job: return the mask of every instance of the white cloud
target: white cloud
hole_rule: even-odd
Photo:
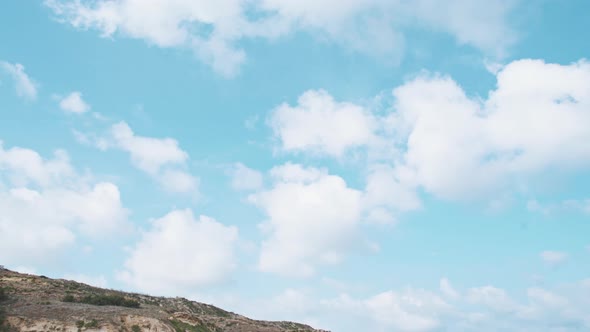
[[[152,221],[151,228],[143,233],[142,237],[134,247],[125,263],[125,269],[119,274],[122,280],[140,290],[157,294],[176,295],[196,287],[201,287],[215,284],[227,279],[236,266],[235,248],[238,240],[238,228],[231,226],[226,226],[206,216],[201,216],[196,220],[190,210],[175,210],[159,219]]]
[[[421,207],[421,202],[414,188],[406,186],[403,181],[403,175],[391,166],[378,164],[371,167],[366,180],[366,186],[363,198],[364,207],[367,212],[367,221],[375,223],[390,223],[395,221],[395,215],[400,211],[410,211],[415,210]]]
[[[442,278],[439,283],[439,288],[442,294],[447,298],[454,300],[458,299],[460,296],[459,294],[454,288],[450,282],[447,278]]]
[[[175,169],[173,170],[165,170],[158,176],[158,180],[162,186],[166,191],[180,193],[186,193],[194,191],[198,188],[199,184],[199,179],[193,176],[187,172],[182,170]]]
[[[70,93],[70,94],[60,100],[59,105],[62,110],[66,112],[74,113],[79,114],[84,113],[90,110],[90,106],[84,101],[80,92],[75,91]]]
[[[342,157],[346,151],[356,147],[364,146],[373,140],[373,132],[376,128],[376,122],[372,115],[360,106],[354,104],[336,102],[327,92],[310,90],[300,96],[296,107],[292,107],[286,104],[281,105],[272,112],[269,122],[275,136],[279,139],[282,149],[288,151],[306,151],[338,157]]]
[[[188,154],[179,147],[177,141],[171,138],[164,138],[162,139],[149,137],[137,136],[125,122],[121,122],[112,126],[112,136],[115,146],[130,153],[132,161],[137,167],[149,173],[153,174],[159,172],[162,167],[167,165],[184,164],[188,158]]]
[[[70,163],[68,154],[62,150],[56,150],[52,159],[45,159],[33,150],[17,147],[13,147],[9,149],[4,149],[2,141],[0,141],[0,176],[0,180],[8,181],[15,186],[19,186],[36,185],[45,187],[57,184],[63,184],[75,177],[75,172]]]
[[[555,294],[544,289],[536,287],[527,289],[527,296],[533,303],[537,303],[541,305],[545,306],[549,308],[556,308],[563,307],[569,304],[567,299],[563,296]]]
[[[362,302],[362,304],[370,313],[373,318],[379,325],[403,331],[431,331],[438,327],[440,323],[437,317],[438,312],[443,311],[448,307],[445,301],[435,294],[421,290],[413,290],[411,289],[401,294],[391,291],[385,292],[374,296]]]
[[[131,158],[131,162],[138,168],[153,177],[166,191],[181,193],[191,193],[197,190],[199,183],[199,179],[190,174],[186,169],[189,157],[188,153],[180,148],[178,143],[175,139],[169,138],[155,138],[136,135],[126,122],[120,122],[112,125],[109,136],[91,139],[89,136],[77,133],[76,138],[83,143],[92,140],[98,148],[103,150],[111,148],[115,148],[128,152]]]
[[[568,254],[564,252],[558,251],[553,251],[547,250],[549,251],[543,251],[540,255],[541,259],[548,264],[552,266],[556,266],[564,263],[568,258]]]
[[[3,61],[0,61],[0,69],[3,69],[12,79],[14,81],[16,92],[18,96],[28,100],[35,100],[37,97],[37,84],[29,77],[25,71],[25,67],[18,63],[14,64]]]
[[[67,274],[62,278],[68,280],[72,280],[89,285],[101,288],[106,288],[108,285],[106,278],[102,275],[97,276],[93,276],[82,274]]]
[[[497,74],[497,87],[489,93],[487,99],[471,97],[451,78],[439,75],[423,74],[394,89],[392,110],[383,116],[380,111],[370,115],[356,106],[344,103],[337,104],[324,92],[313,92],[305,97],[322,101],[317,104],[306,102],[294,108],[284,105],[280,106],[274,116],[287,114],[270,123],[285,150],[327,154],[333,156],[339,156],[352,147],[363,147],[370,153],[374,148],[380,156],[368,155],[368,200],[383,207],[376,212],[376,217],[386,219],[391,210],[413,209],[420,205],[411,191],[421,190],[440,198],[455,200],[485,198],[494,198],[511,189],[526,190],[527,185],[549,171],[561,171],[570,174],[590,165],[590,151],[586,144],[590,139],[590,106],[590,63],[583,60],[569,65],[550,64],[542,61],[525,59],[506,64]],[[318,110],[318,114],[329,112],[330,116],[312,116],[308,109]],[[389,193],[383,188],[379,189],[380,182],[387,180]],[[338,119],[343,113],[347,114],[344,119],[356,118],[342,123]],[[350,128],[343,131],[334,130],[333,124],[340,128]],[[376,121],[380,126],[367,125]],[[537,206],[531,201],[530,208]]]
[[[78,175],[74,170],[65,151],[57,151],[53,159],[44,159],[36,151],[15,147],[6,150],[0,144],[0,208],[3,212],[0,218],[0,260],[9,264],[30,264],[45,263],[46,259],[53,257],[62,250],[75,242],[79,234],[95,237],[120,231],[125,226],[128,212],[122,205],[119,191],[116,185],[106,182],[94,182],[87,177]]]
[[[509,294],[506,290],[492,286],[474,287],[463,293],[453,290],[453,298],[443,296],[445,292],[441,290],[442,294],[424,289],[408,287],[401,290],[389,290],[366,296],[353,296],[344,292],[335,297],[319,298],[311,290],[288,289],[281,293],[265,300],[257,300],[253,306],[251,299],[233,301],[232,307],[255,317],[270,317],[274,319],[311,322],[313,327],[346,332],[363,330],[376,331],[457,331],[472,332],[523,331],[527,332],[585,330],[590,328],[590,316],[585,309],[589,303],[590,288],[587,280],[548,289],[534,287],[519,291],[519,296]]]
[[[346,254],[351,248],[356,235],[361,212],[361,192],[350,188],[342,178],[328,174],[324,171],[292,164],[274,167],[270,172],[274,180],[272,188],[250,195],[249,200],[263,210],[269,219],[260,226],[268,238],[263,242],[258,267],[263,271],[278,273],[282,275],[304,277],[313,275],[317,265],[335,264],[341,262]]]
[[[481,305],[496,312],[509,312],[514,311],[517,305],[508,295],[505,290],[491,286],[484,286],[482,287],[472,288],[468,290],[466,297],[467,301],[472,304]]]
[[[52,9],[59,21],[70,24],[76,28],[98,30],[103,37],[123,36],[144,40],[151,45],[192,49],[199,58],[225,76],[234,76],[246,59],[246,52],[237,46],[242,41],[253,38],[273,39],[301,31],[307,32],[321,40],[327,40],[359,52],[368,54],[393,63],[399,61],[405,42],[403,31],[408,28],[420,28],[445,32],[455,37],[457,43],[472,45],[492,55],[501,55],[518,37],[508,22],[507,17],[516,1],[485,2],[426,0],[415,1],[410,3],[395,1],[369,0],[326,1],[226,0],[213,2],[204,0],[153,0],[149,2],[134,0],[111,1],[45,0],[45,5]]]
[[[431,26],[447,32],[455,37],[459,43],[473,45],[485,51],[491,55],[501,57],[505,55],[506,49],[516,42],[519,36],[508,22],[508,15],[518,2],[510,0],[488,2],[465,0],[452,0],[448,1],[434,0],[419,0],[413,2],[408,10],[412,12],[415,18]]]
[[[231,176],[231,185],[233,189],[241,191],[256,190],[261,188],[263,184],[263,177],[261,173],[253,169],[249,168],[241,163],[236,163],[229,172]]]

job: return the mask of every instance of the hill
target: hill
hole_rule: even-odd
[[[129,332],[151,331],[190,332],[287,332],[322,332],[306,325],[289,322],[275,322],[254,320],[210,305],[187,300],[183,298],[173,298],[157,297],[98,288],[73,281],[18,273],[0,267],[0,332],[11,331],[63,331],[67,332],[96,331]]]

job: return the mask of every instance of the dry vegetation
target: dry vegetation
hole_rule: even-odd
[[[62,331],[67,332],[96,331],[130,332],[151,331],[190,332],[277,332],[288,331],[307,332],[320,331],[305,325],[288,322],[278,322],[256,321],[203,303],[193,302],[183,298],[164,298],[97,288],[73,281],[51,279],[41,276],[22,274],[0,268],[0,332],[17,331]]]

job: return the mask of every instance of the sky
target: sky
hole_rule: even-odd
[[[588,1],[580,0],[415,0],[35,0],[0,2],[0,264],[18,271],[76,280],[102,287],[166,296],[179,296],[211,304],[258,319],[298,321],[336,332],[369,331],[590,331],[590,250],[590,82]]]

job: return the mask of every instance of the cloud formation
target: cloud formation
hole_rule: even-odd
[[[411,193],[421,190],[443,199],[457,200],[489,198],[509,189],[526,186],[531,180],[549,171],[563,171],[571,174],[590,164],[590,151],[586,144],[590,139],[590,90],[590,65],[585,59],[568,65],[553,64],[538,60],[525,59],[508,63],[497,72],[497,87],[489,92],[487,98],[471,97],[452,78],[437,74],[425,73],[393,89],[393,102],[388,112],[367,109],[361,105],[341,102],[337,103],[325,92],[307,92],[302,95],[298,107],[280,106],[270,116],[270,125],[279,141],[280,149],[317,155],[338,156],[353,148],[366,150],[368,171],[367,186],[372,193],[366,198],[379,206],[385,197],[391,196],[388,206],[397,210],[412,209],[419,206],[419,200]],[[387,180],[389,194],[375,187]]]
[[[274,168],[270,172],[273,182],[271,187],[250,195],[248,200],[257,206],[267,215],[268,219],[261,225],[261,229],[267,238],[263,241],[258,265],[260,270],[295,277],[308,277],[315,274],[317,266],[338,264],[354,246],[362,210],[361,201],[362,192],[349,187],[341,177],[328,174],[324,169],[306,168],[300,165],[288,163]]]
[[[16,92],[18,96],[26,100],[32,101],[37,99],[37,85],[34,81],[25,71],[25,67],[19,63],[11,63],[0,60],[0,68],[13,80]]]
[[[86,112],[90,110],[90,106],[84,101],[82,97],[82,93],[78,92],[79,91],[74,91],[60,100],[59,105],[62,110],[70,113],[81,114]]]
[[[530,287],[512,294],[504,289],[488,285],[460,290],[453,288],[448,280],[441,278],[441,290],[437,291],[413,287],[387,290],[366,296],[357,296],[344,292],[334,297],[317,298],[312,291],[304,289],[288,289],[274,297],[258,301],[254,307],[249,300],[238,304],[239,309],[256,317],[269,316],[279,320],[286,319],[297,319],[301,321],[314,322],[315,326],[346,330],[396,331],[405,332],[461,331],[470,332],[519,331],[527,332],[584,330],[590,328],[590,316],[585,309],[589,303],[590,283],[587,279],[553,288]]]
[[[201,0],[156,0],[152,1],[124,0],[115,1],[45,0],[45,5],[52,10],[58,20],[80,29],[96,30],[104,37],[122,36],[144,40],[150,44],[165,48],[174,47],[192,50],[203,61],[221,74],[227,76],[235,75],[246,59],[246,51],[238,46],[241,41],[257,38],[273,39],[303,31],[323,40],[327,40],[358,52],[372,55],[389,62],[398,62],[405,45],[404,30],[416,27],[444,32],[454,37],[457,43],[471,45],[491,55],[502,55],[518,36],[514,29],[506,20],[517,1],[512,0],[489,2],[423,0],[408,2],[374,0],[320,1],[236,0],[211,1]]]
[[[175,296],[184,292],[191,291],[196,287],[209,286],[226,280],[237,265],[235,250],[238,238],[238,228],[231,226],[226,226],[207,216],[194,217],[191,210],[175,210],[162,217],[151,222],[150,228],[143,233],[140,240],[136,243],[125,263],[125,268],[119,275],[120,279],[139,290],[155,294]]]
[[[108,134],[102,137],[96,138],[91,138],[84,134],[78,132],[77,134],[82,142],[90,142],[100,149],[118,149],[129,153],[133,165],[151,176],[167,191],[177,193],[194,193],[198,190],[199,179],[194,176],[187,171],[187,163],[189,156],[187,152],[180,148],[178,141],[172,138],[156,138],[136,135],[126,122],[119,122],[111,126]]]
[[[33,150],[17,147],[6,149],[0,143],[0,208],[3,212],[0,218],[0,259],[7,264],[33,265],[57,258],[60,251],[75,243],[80,235],[98,237],[125,229],[128,212],[123,206],[118,188],[115,184],[107,182],[96,182],[86,176],[79,175],[70,163],[67,153],[61,150],[56,151],[53,158],[46,159]]]

